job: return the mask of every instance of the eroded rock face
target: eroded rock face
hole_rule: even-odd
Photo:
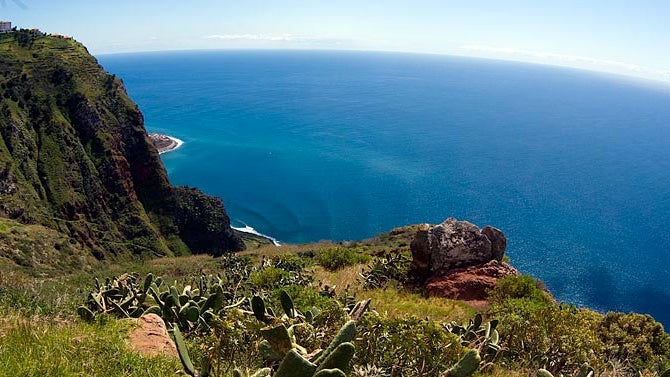
[[[152,313],[141,317],[137,319],[139,326],[131,333],[129,341],[130,348],[135,350],[145,356],[153,356],[162,355],[178,357],[176,346],[168,334],[164,321],[157,315]]]
[[[481,233],[489,239],[491,243],[491,253],[494,260],[501,261],[504,255],[506,248],[506,238],[502,231],[488,225],[482,229]]]
[[[487,300],[488,296],[487,292],[495,287],[498,279],[507,276],[516,276],[520,275],[518,270],[506,263],[496,260],[492,260],[482,265],[465,267],[448,270],[443,273],[430,277],[425,284],[425,289],[429,295],[444,297],[472,302],[482,302]]]
[[[518,276],[519,272],[507,263],[502,262],[506,246],[506,237],[500,230],[490,226],[480,229],[475,225],[466,221],[459,221],[454,218],[450,218],[437,225],[422,225],[410,245],[412,256],[412,273],[423,286],[429,295],[467,301],[473,306],[483,308],[487,305],[488,291],[495,288],[498,279],[507,276]]]
[[[437,225],[423,225],[417,233],[410,246],[413,258],[412,269],[419,279],[424,280],[442,271],[484,264],[492,260],[501,261],[506,247],[506,239],[503,233],[499,230],[490,226],[480,229],[475,225],[466,221],[459,221],[454,218],[450,218]]]
[[[222,202],[203,193],[172,186],[158,153],[146,131],[142,114],[128,96],[121,80],[107,73],[79,42],[47,36],[32,36],[18,30],[2,38],[7,47],[0,56],[3,77],[11,79],[11,95],[0,96],[0,215],[24,224],[37,224],[59,232],[98,259],[115,259],[195,253],[220,253],[244,250],[244,242],[231,228]],[[25,36],[36,42],[28,45],[22,42]],[[13,257],[0,250],[0,257]]]

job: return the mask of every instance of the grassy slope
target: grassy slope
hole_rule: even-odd
[[[133,325],[129,321],[110,318],[103,322],[89,324],[78,321],[63,321],[52,317],[38,316],[27,318],[19,313],[4,308],[0,310],[0,364],[2,368],[2,375],[11,376],[167,376],[174,376],[180,365],[178,360],[161,357],[147,358],[129,350],[126,343],[126,338]]]
[[[139,131],[142,125],[136,124],[136,107],[125,94],[121,84],[103,70],[82,44],[70,40],[22,33],[11,33],[0,36],[0,78],[3,94],[2,103],[4,116],[0,124],[3,129],[3,139],[0,145],[0,169],[5,169],[16,190],[0,193],[9,214],[25,223],[38,223],[68,234],[86,247],[101,245],[111,253],[118,253],[131,248],[142,250],[149,246],[158,254],[170,253],[163,241],[158,237],[141,205],[129,195],[126,199],[114,195],[132,191],[119,182],[117,188],[107,185],[108,181],[126,179],[115,175],[125,163],[121,154],[124,147],[120,132]],[[75,125],[74,106],[85,111],[93,133]],[[149,234],[144,237],[137,237],[134,244],[124,244],[124,234]]]
[[[174,360],[146,359],[128,350],[124,341],[130,329],[128,324],[110,317],[104,317],[95,324],[86,324],[76,316],[76,308],[83,303],[95,279],[117,276],[131,271],[144,275],[149,272],[162,277],[171,284],[193,284],[200,274],[226,274],[221,259],[201,255],[110,263],[97,262],[93,269],[57,274],[0,262],[0,319],[0,353],[0,359],[15,375],[79,375],[91,365],[104,365],[93,375],[173,375],[179,364]],[[482,375],[498,377],[530,375],[537,365],[534,357],[550,351],[554,358],[564,360],[590,360],[599,364],[601,376],[628,375],[633,372],[628,362],[644,354],[647,365],[642,371],[641,376],[657,376],[658,368],[667,368],[670,352],[667,336],[652,335],[660,327],[650,318],[634,314],[624,315],[606,330],[598,330],[606,316],[586,310],[541,304],[544,309],[536,310],[539,303],[515,299],[496,307],[490,314],[503,319],[499,328],[506,341],[513,345],[516,355],[507,361],[493,363]],[[303,311],[323,301],[318,294],[324,284],[337,286],[339,296],[346,291],[360,299],[372,298],[372,308],[380,315],[370,317],[372,327],[382,326],[384,332],[357,340],[359,346],[388,337],[396,353],[407,345],[415,353],[432,340],[430,333],[443,330],[441,324],[452,322],[464,323],[477,312],[460,301],[423,296],[420,292],[388,286],[380,289],[364,290],[359,275],[366,267],[360,264],[346,266],[336,271],[328,271],[318,264],[320,253],[341,249],[374,255],[387,251],[407,252],[414,227],[404,227],[371,239],[357,242],[289,245],[278,248],[253,239],[248,242],[262,246],[239,253],[260,265],[272,258],[285,254],[300,255],[307,264],[306,271],[315,279],[308,288],[290,288],[298,309]],[[224,334],[223,338],[207,337],[193,339],[190,348],[197,355],[202,347],[211,347],[229,336]],[[631,351],[608,364],[604,349],[615,350],[623,344]],[[236,361],[236,365],[254,368],[259,366],[255,351]],[[0,234],[23,231],[25,226],[4,220],[0,225]],[[414,355],[429,360],[445,356],[431,345],[428,353]],[[249,281],[263,282],[274,278],[272,274],[251,273]],[[660,339],[667,344],[652,346],[665,350],[658,354],[650,347]],[[245,325],[231,325],[229,332],[243,329]],[[277,294],[264,288],[267,298]],[[27,341],[30,345],[21,350],[17,346]],[[452,355],[443,360],[448,363],[455,362]],[[110,357],[117,358],[118,362],[106,364]],[[606,337],[600,340],[603,331],[609,332]],[[230,341],[238,342],[235,337],[231,334]],[[230,360],[223,368],[230,368]],[[405,335],[393,336],[398,331]],[[541,290],[535,292],[544,298]],[[393,360],[398,356],[386,355]]]
[[[214,274],[220,271],[220,261],[209,256],[170,257],[125,263],[98,263],[92,270],[78,271],[36,278],[33,270],[9,264],[0,264],[0,326],[0,365],[5,365],[9,375],[77,375],[90,370],[96,375],[153,376],[173,375],[179,367],[178,361],[159,358],[146,359],[127,349],[125,339],[131,326],[123,321],[107,317],[101,322],[88,324],[80,320],[75,314],[77,306],[84,302],[87,290],[91,288],[94,278],[102,279],[132,271],[144,274],[151,272],[173,282],[184,281],[201,273]],[[472,315],[472,310],[455,301],[442,299],[426,299],[417,294],[399,291],[393,288],[368,292],[361,290],[357,277],[363,266],[359,265],[344,268],[338,272],[328,272],[316,264],[308,268],[317,278],[313,288],[319,289],[322,277],[327,276],[335,281],[329,284],[340,284],[337,292],[342,292],[347,284],[359,298],[370,297],[374,299],[373,307],[382,313],[387,313],[392,317],[414,316],[442,321],[462,320]],[[287,253],[308,255],[341,245],[325,242],[317,244],[290,245],[280,248],[268,245],[242,253],[259,262],[270,256]],[[355,244],[362,250],[373,253],[395,245],[376,240]],[[2,222],[0,228],[2,232],[25,228],[18,223]],[[19,347],[27,341],[29,347]],[[115,363],[106,362],[113,358]]]
[[[39,225],[26,225],[10,220],[0,218],[0,262],[0,272],[12,269],[20,269],[32,275],[50,275],[87,268],[95,262],[92,257],[70,238],[52,229]]]

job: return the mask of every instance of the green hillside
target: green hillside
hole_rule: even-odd
[[[106,72],[79,42],[21,31],[0,35],[0,181],[0,216],[24,224],[37,224],[62,233],[67,239],[66,244],[102,259],[135,255],[159,256],[203,252],[217,254],[243,248],[243,242],[230,230],[228,218],[221,202],[192,189],[172,187],[156,150],[147,135],[140,110],[127,96],[122,81]],[[205,214],[201,229],[194,233],[193,224],[195,210]],[[0,256],[13,258],[5,252]]]

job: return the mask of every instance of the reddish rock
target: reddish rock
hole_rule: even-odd
[[[421,226],[411,243],[410,247],[412,254],[412,272],[418,281],[424,281],[441,271],[472,266],[482,265],[492,260],[502,261],[506,246],[506,239],[503,233],[498,229],[488,226],[482,229],[473,224],[466,221],[459,221],[454,218],[449,218],[440,224],[434,225],[425,224]]]
[[[153,356],[162,355],[178,357],[176,347],[168,333],[164,321],[157,315],[152,313],[141,317],[137,319],[138,327],[131,333],[129,341],[131,349],[135,350],[145,356]]]
[[[458,268],[447,270],[433,276],[427,280],[425,287],[427,293],[432,296],[437,296],[467,301],[477,303],[479,307],[488,297],[487,290],[494,288],[498,279],[503,277],[512,275],[516,276],[521,275],[517,270],[508,264],[497,260],[493,260],[483,265]]]

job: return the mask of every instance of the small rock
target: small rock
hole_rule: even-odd
[[[168,333],[164,322],[158,315],[151,313],[136,319],[139,326],[131,333],[129,341],[130,343],[130,348],[145,356],[153,356],[162,355],[178,357],[176,346]]]
[[[506,248],[506,238],[502,231],[488,225],[482,229],[481,233],[487,237],[491,242],[491,250],[493,259],[496,260],[501,261],[504,255]]]

